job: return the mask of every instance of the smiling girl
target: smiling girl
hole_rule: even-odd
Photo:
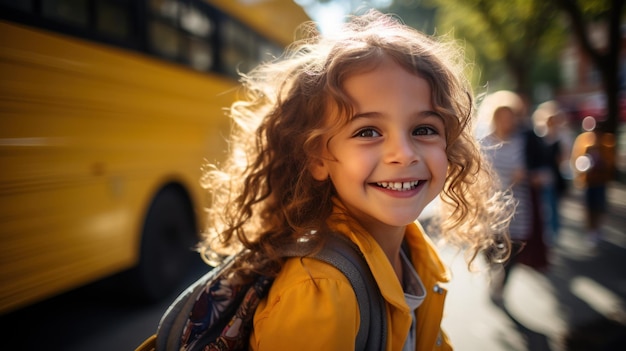
[[[386,350],[419,350],[452,349],[446,336],[440,329],[446,292],[439,284],[449,281],[449,274],[417,218],[428,204],[439,196],[441,200],[441,237],[467,250],[470,264],[479,252],[493,244],[493,237],[508,223],[507,198],[495,192],[497,187],[472,135],[473,105],[470,88],[463,78],[463,62],[455,47],[426,36],[380,12],[372,11],[352,18],[341,31],[330,36],[317,36],[295,43],[280,60],[260,66],[242,78],[247,97],[235,103],[229,111],[235,127],[230,138],[230,158],[225,164],[208,168],[204,180],[213,195],[206,236],[201,248],[208,260],[245,248],[238,279],[245,279],[248,272],[259,272],[275,280],[256,310],[249,342],[250,350],[354,350],[359,323],[359,311],[355,294],[347,278],[333,266],[307,256],[328,243],[327,235],[342,235],[359,247],[377,283],[386,304]],[[312,243],[309,254],[289,259],[289,247],[303,241]]]

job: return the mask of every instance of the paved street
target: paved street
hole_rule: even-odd
[[[444,320],[444,328],[452,340],[457,351],[531,351],[626,350],[626,187],[622,184],[613,184],[608,191],[610,202],[610,213],[605,220],[603,239],[596,248],[590,247],[585,240],[583,203],[580,191],[574,189],[561,204],[562,227],[557,244],[552,249],[549,256],[550,268],[546,273],[540,273],[526,266],[518,266],[512,273],[505,295],[505,309],[499,308],[490,302],[487,290],[487,278],[484,261],[477,258],[476,272],[468,273],[463,255],[445,247],[441,253],[453,272],[453,280],[450,284]]]

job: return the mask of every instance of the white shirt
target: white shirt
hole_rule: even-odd
[[[426,291],[422,282],[419,276],[415,270],[411,262],[404,252],[405,251],[401,250],[401,255],[403,267],[403,280],[402,285],[406,302],[413,313],[411,313],[412,321],[409,333],[403,347],[403,351],[414,351],[416,348],[416,325],[415,310],[419,307],[426,297]]]

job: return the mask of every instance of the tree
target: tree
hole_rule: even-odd
[[[430,6],[426,6],[423,1],[407,0],[394,0],[386,7],[378,7],[381,11],[398,15],[404,23],[425,33],[431,35],[435,34],[435,21],[437,9]]]
[[[620,87],[619,82],[619,59],[621,47],[621,21],[624,16],[624,0],[604,0],[588,1],[566,0],[555,0],[569,17],[571,28],[583,50],[587,53],[601,74],[607,103],[606,127],[609,132],[616,133],[618,127],[620,111],[619,104]],[[595,47],[590,36],[589,25],[598,21],[607,23],[607,42],[605,47]]]
[[[563,42],[562,37],[554,20],[559,14],[552,1],[540,0],[374,0],[364,2],[355,0],[296,0],[306,8],[313,9],[332,4],[343,4],[348,13],[367,7],[375,7],[382,11],[399,15],[405,23],[429,34],[444,35],[451,35],[457,40],[463,42],[470,61],[475,62],[478,69],[471,70],[475,86],[488,84],[490,89],[512,89],[528,97],[532,96],[534,80],[548,81],[553,87],[558,84],[556,57]]]
[[[465,40],[473,53],[475,61],[479,63],[482,71],[482,80],[489,82],[497,88],[507,87],[530,99],[533,95],[534,85],[533,77],[538,71],[551,72],[545,67],[554,67],[563,41],[563,34],[560,26],[558,9],[551,1],[539,0],[512,0],[508,1],[492,0],[431,0],[432,5],[438,7],[438,15],[437,26],[439,31],[454,30],[454,35]],[[555,75],[545,75],[539,80],[548,80],[551,86],[559,84]],[[504,76],[508,81],[501,82]]]

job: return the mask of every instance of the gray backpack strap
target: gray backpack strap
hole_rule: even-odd
[[[356,295],[360,313],[360,327],[357,335],[355,351],[378,351],[386,349],[387,324],[386,313],[386,306],[377,284],[359,248],[346,237],[338,235],[329,235],[329,239],[323,249],[312,257],[330,264],[340,270],[350,282]]]

